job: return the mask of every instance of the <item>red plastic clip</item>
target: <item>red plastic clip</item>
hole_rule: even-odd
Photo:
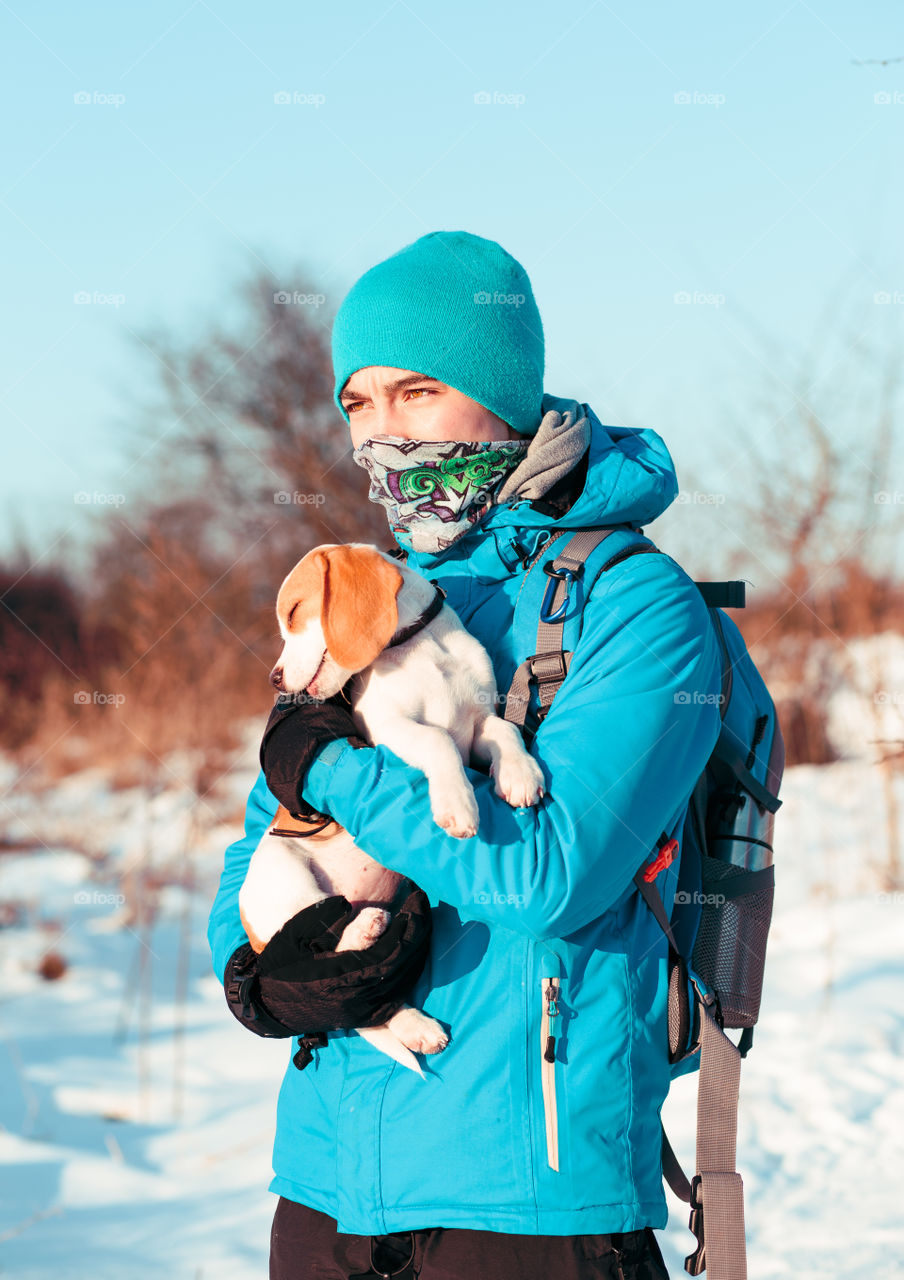
[[[671,864],[678,852],[679,844],[678,839],[672,838],[659,848],[657,855],[645,870],[643,876],[645,882],[652,882],[660,872]]]

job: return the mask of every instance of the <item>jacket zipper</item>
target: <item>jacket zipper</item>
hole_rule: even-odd
[[[555,1063],[557,1020],[559,1016],[557,1001],[559,993],[559,978],[545,975],[541,980],[543,1003],[541,1025],[541,1076],[546,1134],[548,1165],[559,1172]]]

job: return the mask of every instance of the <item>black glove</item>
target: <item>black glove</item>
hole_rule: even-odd
[[[330,818],[314,809],[305,801],[302,786],[305,774],[316,752],[326,742],[345,736],[355,749],[369,745],[359,734],[342,690],[321,702],[310,698],[295,700],[289,698],[277,700],[268,719],[260,749],[260,761],[270,791],[294,817]]]
[[[398,905],[384,933],[366,950],[335,952],[337,942],[356,911],[342,895],[334,895],[299,911],[273,936],[259,955],[247,943],[237,949],[226,966],[225,981],[227,1003],[236,1018],[259,1036],[278,1037],[382,1025],[405,1003],[425,964],[433,927],[428,898],[412,881],[402,877],[396,899]]]
[[[236,1018],[251,1031],[262,1037],[284,1038],[294,1034],[291,1030],[272,1017],[262,1004],[257,969],[257,955],[249,943],[245,943],[236,950],[227,962],[224,975],[224,985],[228,1007]]]
[[[279,973],[281,962],[284,968],[284,951],[290,939],[297,952],[306,947],[312,954],[334,949],[353,911],[346,899],[337,895],[306,908],[287,921],[260,953],[255,952],[250,942],[242,945],[230,957],[224,973],[224,985],[229,1008],[238,1020],[257,1035],[273,1038],[286,1037],[299,1033],[293,1002],[297,1004],[300,992],[292,987],[291,973]],[[269,949],[275,941],[277,946],[274,952]]]

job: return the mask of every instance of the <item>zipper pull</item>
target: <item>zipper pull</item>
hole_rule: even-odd
[[[509,545],[514,552],[520,564],[522,569],[526,569],[528,560],[527,550],[517,535],[513,535],[509,541]]]
[[[545,996],[547,1003],[547,1015],[550,1020],[550,1030],[552,1027],[552,1019],[559,1015],[556,1001],[558,992],[558,984],[551,978],[546,989]],[[549,1033],[544,1054],[544,1060],[550,1063],[555,1062],[555,1035]]]
[[[548,529],[541,529],[534,540],[533,547],[529,550],[525,549],[521,563],[523,569],[529,570],[552,540],[561,535],[561,531],[555,533]]]

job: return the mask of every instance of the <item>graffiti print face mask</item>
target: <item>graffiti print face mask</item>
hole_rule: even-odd
[[[494,496],[507,476],[522,462],[531,441],[421,441],[386,435],[368,439],[352,452],[354,461],[368,471],[371,482],[368,497],[386,508],[389,525],[399,544],[414,551],[435,554],[446,549],[473,528],[492,506]]]

